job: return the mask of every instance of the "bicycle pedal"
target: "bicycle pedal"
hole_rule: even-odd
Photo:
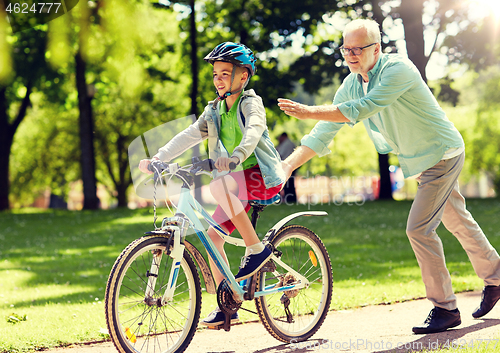
[[[219,324],[221,325],[211,326],[205,326],[206,329],[215,330],[224,330],[225,328],[224,329],[224,324]],[[235,325],[234,324],[230,324],[229,328],[230,327]]]

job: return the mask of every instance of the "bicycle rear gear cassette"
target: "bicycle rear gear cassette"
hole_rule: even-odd
[[[234,314],[238,311],[242,304],[242,302],[239,302],[234,299],[232,291],[225,278],[220,284],[217,290],[217,302],[221,311],[230,315]]]
[[[284,277],[281,278],[278,287],[282,287],[290,285],[297,284],[298,282],[295,277],[295,276],[290,273],[287,273]],[[289,299],[293,298],[298,295],[299,291],[298,289],[293,289],[285,291],[284,292]]]

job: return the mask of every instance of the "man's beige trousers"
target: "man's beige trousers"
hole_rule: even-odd
[[[441,221],[448,230],[458,239],[468,256],[477,275],[484,280],[485,285],[500,285],[500,258],[497,252],[491,245],[479,226],[470,213],[466,210],[465,199],[460,193],[458,183],[458,177],[463,167],[465,154],[464,153],[452,159],[442,160],[433,167],[423,172],[417,180],[419,184],[417,194],[410,211],[407,226],[407,234],[420,267],[427,297],[435,306],[450,310],[457,308],[456,297],[453,292],[450,274],[446,266],[442,243],[436,232],[437,228]]]

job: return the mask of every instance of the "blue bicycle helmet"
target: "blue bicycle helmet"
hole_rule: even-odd
[[[208,62],[213,65],[214,61],[222,61],[231,63],[238,66],[248,68],[250,75],[250,77],[254,75],[256,71],[256,67],[255,65],[256,59],[253,53],[249,48],[242,44],[230,42],[225,42],[216,46],[209,54],[205,56],[204,60]]]

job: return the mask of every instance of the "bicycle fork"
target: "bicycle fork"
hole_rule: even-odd
[[[172,265],[170,269],[169,279],[164,293],[160,298],[156,299],[154,298],[156,283],[164,251],[160,249],[155,249],[153,252],[153,258],[150,270],[147,272],[148,282],[145,293],[145,302],[149,305],[157,305],[160,307],[173,300],[177,280],[185,248],[184,244],[181,243],[182,235],[186,234],[187,226],[185,219],[181,223],[181,227],[175,226],[169,226],[168,230],[173,238],[169,245],[171,244],[171,250],[166,248],[167,255],[172,258]]]

